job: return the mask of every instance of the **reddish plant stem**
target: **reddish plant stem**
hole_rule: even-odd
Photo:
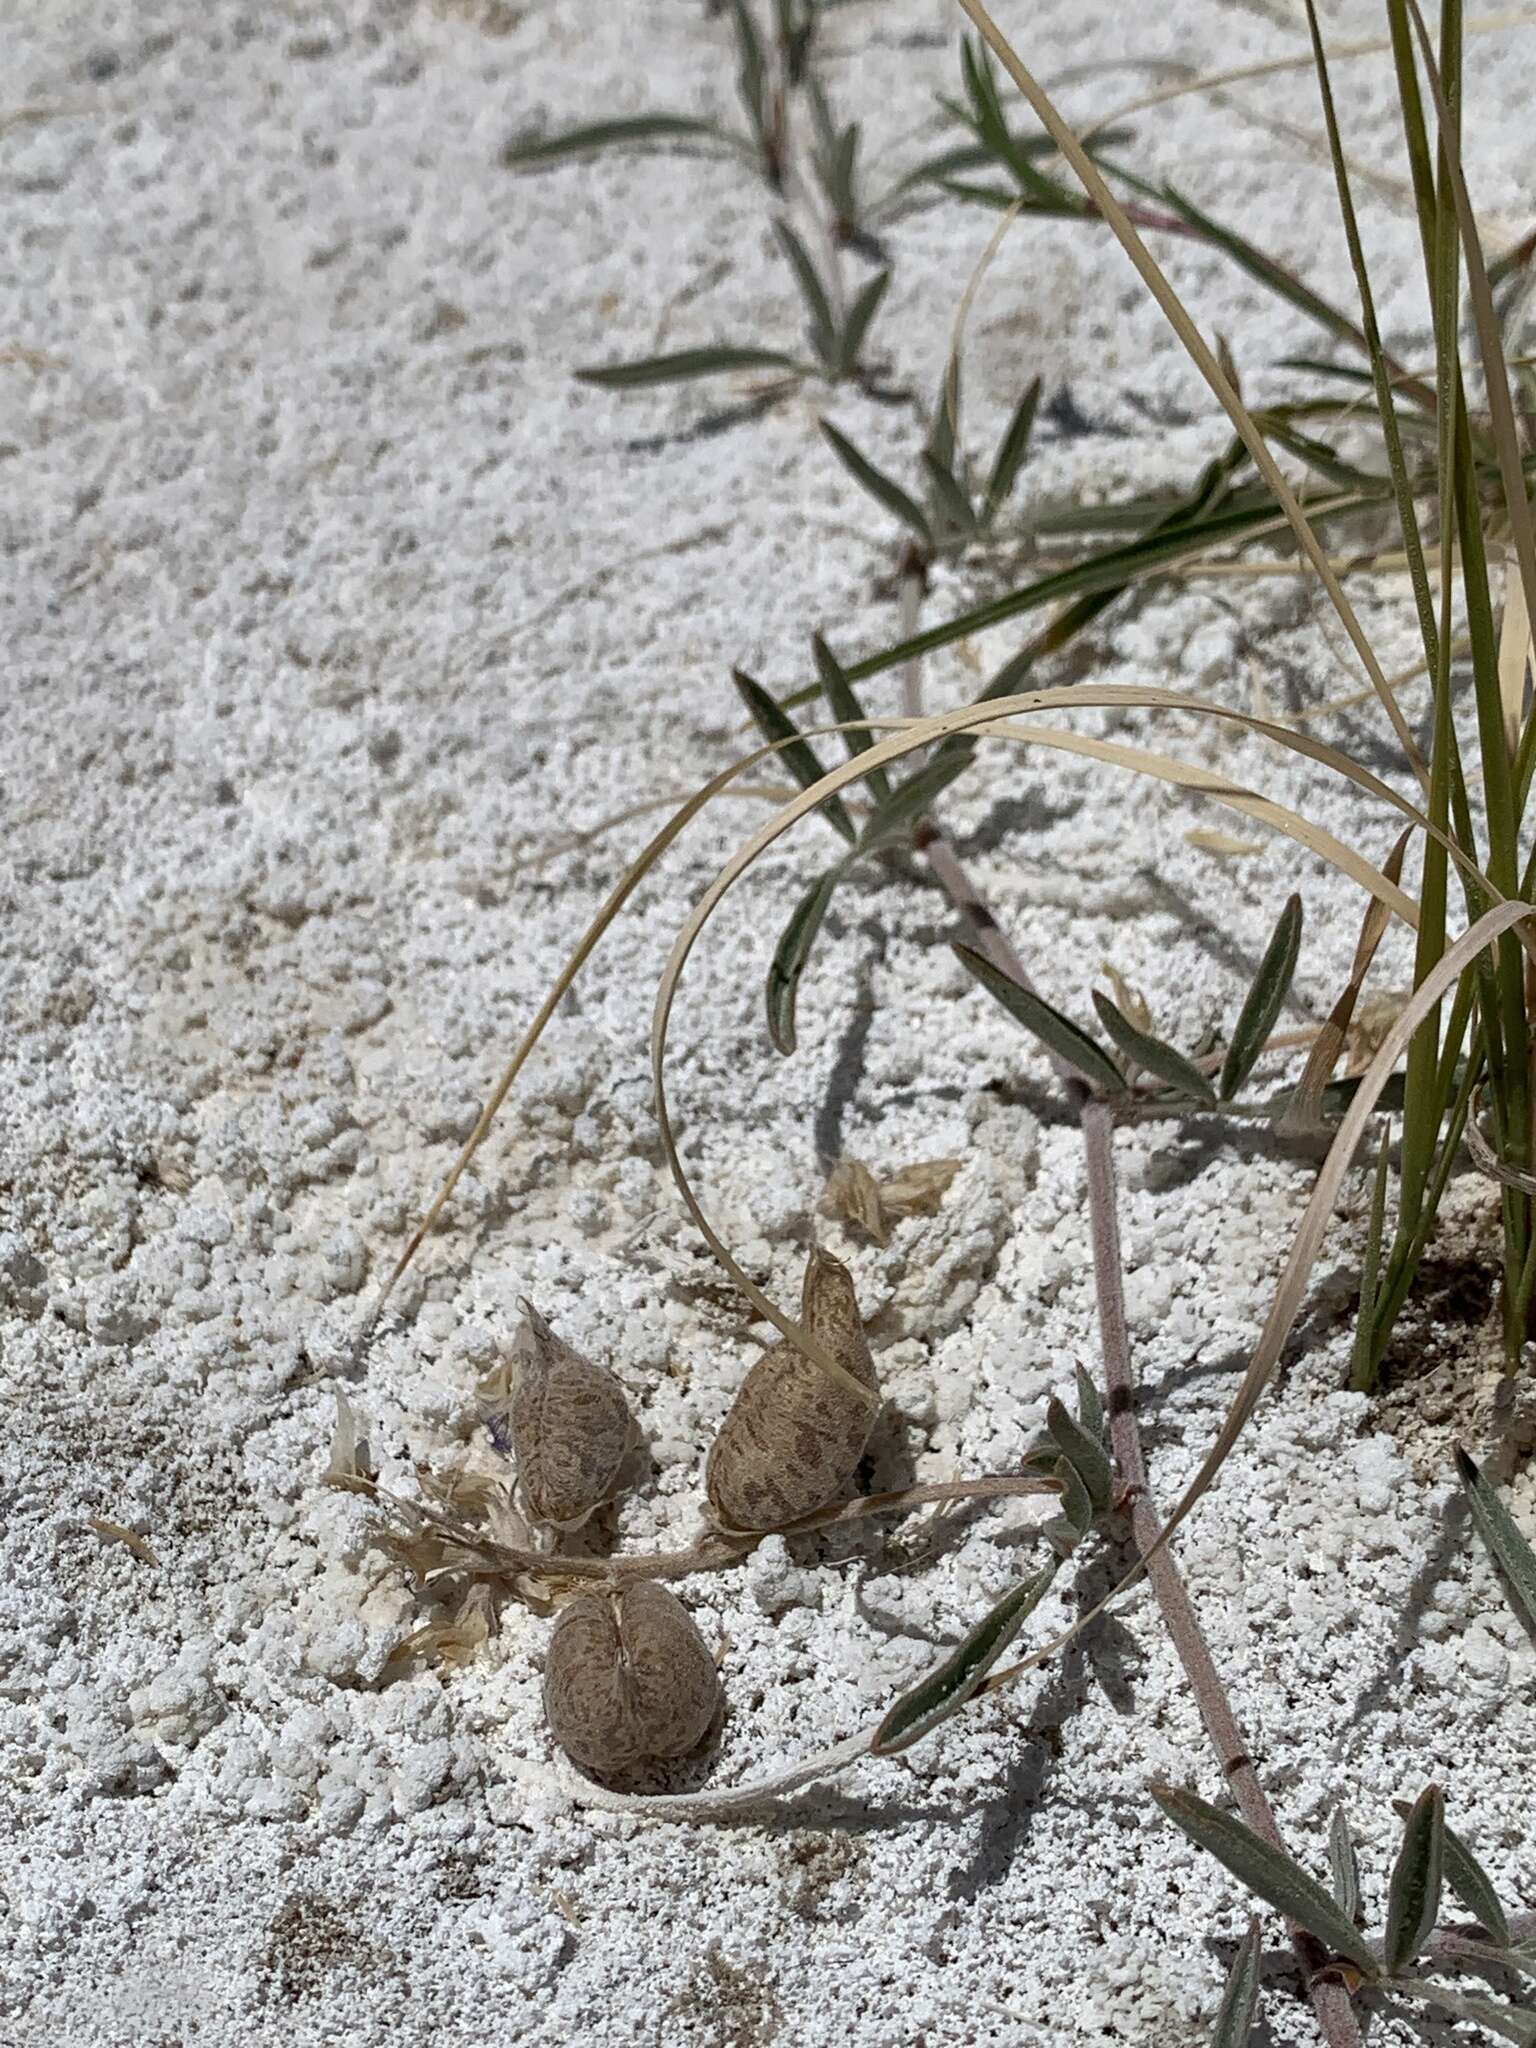
[[[1106,1408],[1114,1457],[1129,1509],[1132,1536],[1213,1747],[1248,1826],[1278,1848],[1284,1847],[1276,1819],[1260,1784],[1238,1722],[1171,1551],[1154,1548],[1161,1529],[1148,1499],[1146,1467],[1135,1412],[1135,1392],[1125,1312],[1110,1107],[1092,1097],[1075,1071],[1052,1054],[1052,1062],[1079,1117],[1085,1148],[1089,1218],[1104,1365]],[[1023,963],[937,825],[925,817],[914,830],[914,844],[970,929],[977,947],[998,969],[1028,988],[1031,984]],[[1291,1939],[1302,1966],[1315,2015],[1328,2048],[1360,2048],[1361,2036],[1347,1989],[1316,1974],[1327,1957],[1314,1936],[1290,1922]]]

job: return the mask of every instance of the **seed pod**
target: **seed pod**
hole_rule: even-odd
[[[636,1433],[622,1390],[612,1374],[585,1358],[557,1336],[527,1300],[522,1301],[525,1319],[518,1331],[508,1421],[511,1443],[528,1509],[535,1519],[561,1530],[578,1527],[609,1494]]]
[[[669,1590],[654,1581],[640,1580],[612,1593],[585,1593],[572,1600],[559,1614],[548,1646],[543,1693],[546,1717],[557,1742],[579,1766],[599,1774],[614,1774],[644,1759],[678,1757],[694,1749],[704,1738],[720,1704],[721,1690],[715,1660],[683,1606]]]
[[[707,1496],[716,1519],[723,1528],[757,1532],[776,1528],[848,1495],[878,1411],[879,1384],[860,1319],[851,1277],[840,1261],[814,1247],[807,1265],[802,1301],[803,1325],[835,1362],[877,1397],[868,1403],[785,1340],[771,1348],[752,1366],[711,1449],[705,1475]]]

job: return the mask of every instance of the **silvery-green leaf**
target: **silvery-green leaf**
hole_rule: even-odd
[[[845,468],[864,489],[915,533],[925,546],[932,547],[933,536],[927,517],[911,496],[860,453],[829,421],[822,420],[821,431]]]
[[[1475,1525],[1487,1551],[1502,1574],[1517,1611],[1528,1628],[1536,1629],[1536,1554],[1511,1517],[1498,1494],[1472,1458],[1458,1445],[1455,1452],[1458,1473],[1467,1495]]]
[[[1341,1805],[1335,1809],[1329,1831],[1329,1857],[1333,1894],[1341,1912],[1352,1922],[1358,1923],[1360,1906],[1358,1859],[1351,1829],[1344,1810]]]
[[[768,972],[765,996],[769,1031],[775,1049],[787,1056],[796,1050],[796,1009],[799,985],[820,927],[844,871],[841,865],[817,878],[800,898],[778,941]]]
[[[1438,1915],[1443,1873],[1444,1849],[1443,1795],[1439,1786],[1429,1785],[1414,1804],[1405,1821],[1403,1839],[1390,1881],[1384,1956],[1387,1970],[1396,1973],[1419,1952],[1432,1932]]]
[[[609,389],[641,388],[748,369],[774,368],[798,375],[803,373],[803,366],[784,353],[756,347],[719,344],[628,362],[579,368],[573,373],[578,381]]]
[[[1510,1942],[1508,1922],[1491,1880],[1466,1841],[1446,1823],[1444,1827],[1444,1878],[1447,1885],[1499,1948],[1508,1949]],[[1394,1801],[1395,1809],[1405,1820],[1411,1810],[1406,1802]]]
[[[895,1704],[882,1721],[870,1747],[876,1757],[895,1754],[921,1739],[969,1699],[1049,1588],[1058,1568],[1053,1561],[1003,1598],[934,1672]]]
[[[865,715],[863,707],[826,640],[818,633],[813,636],[813,652],[827,703],[837,721],[846,727],[842,737],[851,757],[866,751],[874,744],[874,734],[860,723]],[[888,776],[884,768],[875,768],[866,775],[865,781],[877,806],[888,804],[892,793]]]
[[[1068,1018],[1004,973],[974,948],[956,942],[951,948],[968,971],[1033,1035],[1098,1088],[1115,1093],[1123,1092],[1124,1082],[1119,1069],[1099,1045]]]
[[[1075,1371],[1079,1417],[1082,1426],[1097,1440],[1102,1441],[1104,1432],[1104,1408],[1097,1386],[1089,1373],[1080,1364]]]
[[[779,757],[804,789],[812,789],[826,774],[814,749],[772,695],[743,670],[732,671],[734,684],[764,739],[772,743],[789,742],[780,746]],[[829,823],[851,844],[858,839],[857,831],[840,795],[830,796],[821,807]]]
[[[1177,1050],[1134,1025],[1111,999],[1095,989],[1092,998],[1101,1023],[1120,1051],[1154,1077],[1191,1099],[1213,1105],[1216,1101],[1215,1089],[1209,1079]]]
[[[1289,989],[1299,949],[1302,926],[1301,896],[1294,894],[1287,901],[1268,944],[1233,1031],[1221,1072],[1218,1093],[1223,1100],[1229,1100],[1238,1092],[1261,1053]]]
[[[1254,1833],[1242,1821],[1215,1808],[1188,1791],[1167,1786],[1153,1786],[1153,1795],[1162,1810],[1191,1840],[1211,1854],[1254,1893],[1290,1919],[1302,1925],[1327,1946],[1355,1964],[1368,1979],[1379,1977],[1380,1967],[1364,1937],[1341,1912],[1331,1896],[1290,1857]]]
[[[1209,2040],[1209,2048],[1248,2048],[1257,2006],[1261,1952],[1260,1922],[1254,1917],[1235,1955]]]
[[[1080,1476],[1096,1513],[1105,1512],[1110,1505],[1113,1493],[1113,1479],[1110,1463],[1097,1436],[1091,1435],[1076,1421],[1062,1403],[1053,1397],[1047,1405],[1047,1427],[1065,1459]]]
[[[888,267],[880,271],[862,287],[850,306],[838,344],[836,367],[841,375],[850,375],[857,369],[868,333],[889,286],[891,273]]]

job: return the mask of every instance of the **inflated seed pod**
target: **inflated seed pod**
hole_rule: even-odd
[[[615,1592],[581,1594],[562,1609],[548,1644],[543,1693],[546,1717],[557,1742],[579,1766],[602,1775],[621,1771],[643,1760],[684,1756],[704,1739],[720,1703],[721,1691],[715,1660],[680,1601],[656,1581],[639,1580]]]
[[[624,1459],[635,1439],[635,1428],[622,1390],[614,1376],[556,1337],[543,1317],[524,1299],[524,1320],[517,1335],[507,1426],[527,1507],[534,1518],[561,1530],[578,1527],[611,1492]]]
[[[867,1402],[786,1341],[773,1346],[751,1367],[708,1456],[705,1479],[709,1504],[722,1528],[754,1532],[774,1529],[849,1495],[878,1411],[879,1384],[861,1322],[851,1276],[839,1260],[814,1247],[807,1265],[802,1301],[802,1323],[834,1361],[877,1398]]]

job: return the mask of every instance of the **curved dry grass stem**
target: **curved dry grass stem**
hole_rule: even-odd
[[[1216,357],[1096,165],[979,0],[957,1],[1013,80],[1110,227],[1233,424],[1263,478],[1287,516],[1299,542],[1325,587],[1408,761],[1427,795],[1429,784],[1428,767],[1392,693],[1363,628],[1298,499],[1269,450],[1268,445]]]

